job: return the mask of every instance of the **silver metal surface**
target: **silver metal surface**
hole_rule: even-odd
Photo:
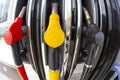
[[[29,38],[30,48],[32,61],[33,63],[33,65],[37,65],[35,62],[34,56],[33,53],[32,41],[30,40],[32,40],[31,37],[31,15],[32,3],[33,0],[29,0],[28,2],[29,6],[27,6],[27,13],[28,11],[27,15],[28,13],[27,20],[27,24],[29,32],[29,36],[28,34]],[[36,71],[36,66],[35,69]]]
[[[52,13],[58,13],[58,4],[57,3],[53,3],[52,6]]]
[[[72,5],[72,1],[70,0],[63,0],[63,10],[64,10],[62,14],[63,14],[62,18],[63,16],[63,25],[66,38],[65,37],[64,47],[64,51],[63,58],[64,56],[63,61],[61,73],[61,76],[64,76],[66,72],[68,63],[68,58],[70,51],[70,44],[71,36],[70,38],[71,34],[71,27],[72,13],[72,9],[71,11],[72,8],[71,3]]]
[[[74,65],[75,65],[76,60],[79,53],[78,52],[80,48],[80,43],[81,33],[82,19],[82,5],[81,0],[77,0],[77,27],[76,40],[74,53],[71,67],[70,72],[68,79],[69,80],[72,74]]]
[[[44,64],[46,64],[46,60],[44,59],[46,59],[45,54],[46,54],[45,50],[46,52],[44,40],[43,38],[45,30],[45,26],[46,22],[45,23],[46,19],[46,2],[47,4],[46,0],[43,0],[42,2],[41,11],[41,15],[40,22],[41,20],[40,24],[41,30],[41,36],[40,34],[41,38],[41,45],[43,58],[43,61],[45,61]]]
[[[0,80],[21,80],[18,74],[16,68],[15,70],[15,66],[10,65],[4,62],[0,61]]]
[[[21,10],[19,16],[19,17],[23,17],[25,13],[26,9],[26,6],[24,6]]]
[[[91,18],[86,8],[84,6],[83,8],[86,19],[90,19]]]
[[[48,70],[46,66],[47,66],[46,63],[47,65],[46,60],[46,46],[45,48],[46,44],[45,46],[43,35],[44,37],[45,28],[46,24],[45,26],[46,22],[46,12],[47,0],[42,0],[41,9],[41,11],[40,22],[41,20],[40,24],[41,32],[40,30],[41,34],[40,37],[41,35],[41,45],[42,57],[44,69],[46,78],[48,79],[46,80],[50,79],[47,77],[48,74],[47,70],[48,72]]]
[[[93,65],[83,64],[86,66],[84,67],[91,68],[92,68]]]

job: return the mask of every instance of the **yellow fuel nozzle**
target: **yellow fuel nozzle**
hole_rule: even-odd
[[[57,6],[59,6],[55,3],[53,3],[52,6],[52,14],[50,15],[48,28],[47,29],[45,32],[44,36],[44,40],[48,46],[53,47],[51,48],[56,48],[62,45],[64,41],[64,37],[65,37],[63,30],[61,28],[60,24],[59,15],[57,13],[57,9],[58,11]]]

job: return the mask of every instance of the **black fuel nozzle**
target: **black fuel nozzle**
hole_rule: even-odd
[[[104,34],[101,30],[100,32],[100,28],[94,23],[89,14],[87,10],[85,9],[87,8],[83,8],[84,11],[87,24],[87,30],[85,31],[86,33],[87,40],[92,42],[99,46],[100,45],[104,42]]]
[[[88,80],[88,76],[90,73],[91,72],[94,60],[94,57],[96,53],[95,51],[97,48],[97,46],[101,46],[99,45],[103,44],[104,40],[104,35],[102,31],[100,31],[100,28],[94,23],[89,14],[86,8],[83,8],[86,20],[87,26],[87,27],[83,29],[83,33],[85,36],[85,40],[86,40],[88,44],[87,48],[88,50],[87,54],[88,52],[87,58],[85,62],[84,68],[83,72],[84,71],[80,80]]]

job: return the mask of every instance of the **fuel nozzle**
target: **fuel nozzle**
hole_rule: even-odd
[[[4,39],[7,44],[12,46],[12,50],[13,58],[15,62],[16,66],[16,69],[21,79],[22,80],[28,80],[28,75],[27,77],[26,71],[22,62],[22,61],[19,49],[19,43],[18,45],[19,41],[20,40],[24,37],[24,33],[22,29],[23,17],[25,15],[26,7],[25,5],[21,10],[19,15],[15,20],[10,26],[6,32],[4,34]]]
[[[100,31],[100,27],[99,29],[98,25],[95,24],[91,18],[86,8],[84,6],[83,8],[84,12],[87,24],[88,28],[87,26],[86,36],[88,40],[94,43],[99,46],[100,45],[104,42],[104,35],[102,31]]]
[[[52,6],[52,12],[49,18],[49,24],[46,31],[45,30],[44,39],[45,43],[49,46],[49,52],[48,50],[49,54],[49,63],[48,61],[49,65],[49,76],[50,80],[60,80],[60,76],[59,61],[59,53],[57,48],[63,44],[64,40],[64,38],[65,36],[60,24],[60,19],[58,18],[60,18],[58,14],[58,5],[57,3],[53,3]]]
[[[46,31],[45,32],[44,36],[44,40],[48,46],[53,47],[51,48],[56,48],[62,45],[64,41],[64,38],[65,36],[60,24],[60,21],[58,13],[57,15],[58,9],[58,4],[57,3],[53,3],[52,6],[52,12],[49,19],[49,24]]]
[[[24,33],[22,29],[21,29],[23,21],[23,17],[25,13],[26,7],[23,7],[22,10],[21,10],[19,15],[15,20],[10,26],[6,32],[4,34],[4,39],[7,44],[10,45],[20,40],[24,37]]]
[[[96,54],[94,50],[96,50],[97,46],[101,46],[99,45],[103,44],[104,40],[104,35],[102,31],[100,31],[100,29],[93,21],[88,12],[86,8],[84,6],[83,10],[84,10],[85,17],[87,24],[87,29],[85,29],[84,33],[82,34],[84,34],[88,44],[87,48],[88,50],[87,54],[88,52],[87,58],[85,62],[84,69],[84,71],[82,75],[81,80],[88,80],[88,73],[89,75],[92,69],[94,58],[95,54]]]

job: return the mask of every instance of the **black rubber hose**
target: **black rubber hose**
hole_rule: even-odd
[[[114,49],[115,51],[116,49],[114,56],[113,54],[109,62],[107,63],[109,63],[106,67],[106,68],[103,73],[102,76],[103,76],[102,79],[106,79],[105,78],[109,73],[114,61],[115,60],[117,55],[119,52],[119,48],[120,46],[118,44],[118,48]],[[117,21],[115,23],[117,26],[119,31],[120,22],[119,24],[120,20],[120,14],[119,16],[120,12],[117,0],[114,1],[116,7],[116,11],[115,12],[116,16],[118,16]],[[118,38],[120,37],[118,34],[119,37]],[[99,80],[100,80],[100,79],[99,78]]]
[[[96,46],[94,43],[90,43],[88,47],[88,56],[86,62],[85,60],[85,65],[83,71],[82,76],[80,80],[88,80],[88,76],[90,73],[92,69],[93,61],[94,60],[93,56],[95,56],[95,52]]]
[[[20,52],[19,42],[17,42],[11,45],[12,49],[13,56],[15,64],[18,66],[22,65],[22,62]]]
[[[40,43],[38,42],[40,38],[40,35],[38,31],[39,29],[40,23],[39,19],[40,21],[40,13],[41,9],[40,11],[41,5],[41,1],[39,0],[34,0],[36,1],[33,0],[32,3],[31,12],[30,10],[31,15],[30,22],[30,36],[31,42],[30,43],[32,48],[31,48],[33,52],[34,53],[30,53],[34,56],[31,57],[34,57],[34,60],[36,71],[37,72],[40,79],[42,80],[46,80],[45,77],[44,68],[43,67],[42,56],[40,47]]]
[[[117,23],[118,17],[115,16],[119,16],[115,13],[116,11],[116,10],[114,2],[111,0],[112,2],[111,1],[112,11],[112,20],[114,21],[111,22],[113,27],[112,28],[112,29],[108,36],[109,36],[108,43],[107,43],[105,48],[103,52],[104,55],[105,53],[106,55],[106,57],[103,55],[102,55],[97,67],[95,70],[95,72],[90,79],[93,80],[100,80],[101,78],[104,79],[103,76],[104,76],[103,73],[105,74],[106,74],[106,72],[104,73],[104,72],[107,68],[107,71],[109,71],[116,57],[117,53],[119,49],[119,40],[120,34],[119,36],[119,31],[118,26],[120,25],[117,25]],[[108,53],[107,55],[106,53]]]
[[[57,71],[55,70],[59,70],[60,66],[59,65],[59,49],[56,48],[54,49],[50,47],[49,48],[49,62],[48,60],[50,70]]]

